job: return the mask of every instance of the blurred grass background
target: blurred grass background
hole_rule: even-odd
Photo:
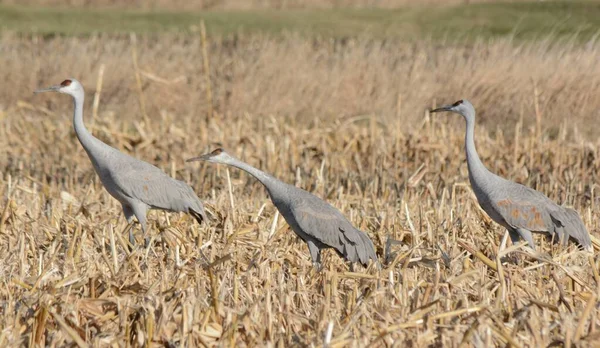
[[[535,1],[531,2],[486,2],[482,3],[403,7],[399,8],[306,8],[281,10],[270,8],[265,9],[227,10],[218,9],[189,11],[178,11],[174,8],[147,10],[124,8],[68,7],[62,6],[40,7],[0,4],[0,17],[1,29],[24,34],[35,33],[47,35],[87,35],[95,33],[120,33],[157,34],[167,32],[192,32],[197,30],[200,20],[204,20],[211,35],[224,36],[235,34],[279,34],[283,32],[293,32],[311,36],[349,37],[368,36],[375,38],[400,38],[406,40],[418,40],[423,38],[458,39],[492,38],[510,36],[519,39],[538,39],[550,35],[560,37],[576,35],[580,40],[588,40],[597,35],[600,24],[600,3],[589,1]]]

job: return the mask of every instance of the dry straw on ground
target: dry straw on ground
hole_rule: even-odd
[[[600,144],[591,122],[598,119],[600,83],[597,44],[550,46],[544,43],[516,46],[508,42],[481,43],[470,46],[387,43],[358,40],[343,43],[312,41],[291,37],[283,39],[251,38],[214,43],[208,47],[214,114],[209,120],[200,41],[188,38],[137,39],[137,53],[142,95],[138,91],[129,38],[94,37],[90,39],[25,39],[3,36],[0,59],[3,84],[0,99],[0,255],[0,345],[36,345],[267,346],[444,346],[587,346],[598,340],[598,262],[571,248],[564,250],[539,237],[541,256],[522,256],[518,264],[498,262],[497,250],[502,231],[479,208],[468,185],[463,151],[463,122],[458,115],[429,116],[426,107],[468,96],[480,111],[476,139],[482,159],[495,172],[527,184],[578,210],[592,234],[598,234],[600,211],[597,195]],[[77,77],[87,88],[86,121],[95,135],[117,148],[158,165],[171,174],[192,184],[213,215],[209,226],[197,226],[189,216],[156,212],[149,214],[155,242],[149,252],[128,253],[123,240],[125,224],[118,203],[105,192],[71,129],[71,101],[64,95],[31,96],[32,89],[56,83],[69,76]],[[385,268],[380,273],[373,269],[351,271],[334,252],[324,253],[324,273],[313,271],[307,249],[277,216],[262,187],[247,175],[230,169],[230,184],[225,168],[208,164],[184,165],[184,160],[219,145],[248,162],[326,198],[372,237]],[[105,68],[95,119],[91,107],[101,66]],[[139,109],[143,97],[147,118]]]

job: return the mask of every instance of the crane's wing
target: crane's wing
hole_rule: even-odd
[[[492,203],[497,212],[503,217],[507,224],[514,228],[523,228],[533,232],[541,232],[556,233],[558,240],[562,240],[566,243],[570,237],[574,239],[581,245],[588,250],[592,247],[590,236],[577,212],[572,209],[561,207],[539,192],[529,189],[535,193],[528,191],[520,191],[528,193],[522,194],[523,198],[516,200],[506,198]]]
[[[545,208],[540,208],[538,204],[519,200],[519,201],[506,198],[501,200],[492,202],[493,208],[499,213],[509,226],[516,228],[522,228],[534,232],[553,232],[554,229],[552,219]]]
[[[119,169],[111,172],[112,177],[119,190],[128,197],[139,200],[152,208],[173,211],[178,211],[187,212],[193,215],[199,222],[206,219],[205,211],[201,202],[191,187],[183,182],[172,178],[156,167],[148,163],[135,159],[135,161],[119,166]]]
[[[300,228],[308,235],[325,245],[334,248],[350,262],[361,262],[364,266],[368,264],[369,259],[377,261],[373,243],[365,233],[353,227],[347,219],[336,209],[324,201],[309,193],[306,193],[311,196],[304,195],[301,199],[296,200],[291,207],[291,212]]]

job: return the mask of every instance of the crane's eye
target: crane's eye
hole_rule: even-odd
[[[460,100],[456,102],[451,106],[455,107],[463,103],[463,100]]]
[[[69,86],[70,85],[72,81],[70,80],[64,80],[60,85],[63,87]]]
[[[217,149],[212,152],[212,155],[218,155],[222,153],[223,151],[222,147]]]

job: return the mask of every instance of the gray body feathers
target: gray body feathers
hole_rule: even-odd
[[[353,226],[341,212],[323,200],[304,190],[291,185],[281,182],[277,184],[272,183],[266,187],[273,202],[292,229],[298,236],[308,243],[313,261],[320,263],[320,249],[331,248],[335,249],[340,256],[353,263],[359,262],[365,266],[372,260],[377,261],[374,245],[367,235]]]
[[[112,147],[106,154],[102,164],[95,164],[96,170],[104,186],[112,196],[124,205],[133,206],[140,203],[151,209],[157,209],[169,211],[190,213],[201,223],[206,217],[202,203],[189,185],[181,181],[174,179],[155,166],[122,153]]]
[[[555,241],[559,241],[566,245],[570,238],[588,250],[592,247],[591,238],[577,212],[572,209],[558,205],[542,193],[520,184],[506,180],[489,172],[490,180],[475,180],[471,177],[471,184],[481,206],[492,219],[509,230],[513,239],[518,236],[523,238],[529,242],[531,247],[534,247],[531,235],[526,232],[545,233],[550,235]]]

